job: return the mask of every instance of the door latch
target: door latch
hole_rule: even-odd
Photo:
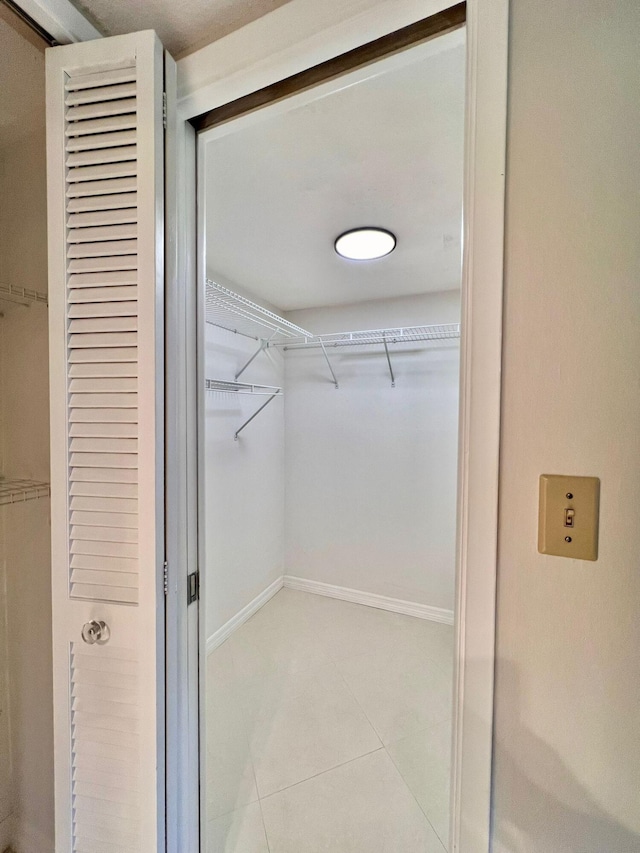
[[[199,598],[199,579],[198,572],[192,572],[187,577],[187,605],[191,604]]]

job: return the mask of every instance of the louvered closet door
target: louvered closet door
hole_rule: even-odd
[[[163,199],[162,48],[152,31],[52,49],[47,53],[47,105],[49,214],[52,521],[56,810],[56,853],[151,853],[163,848],[163,610],[163,275]],[[82,639],[83,625],[93,620],[105,622],[111,632],[107,642],[89,644]]]

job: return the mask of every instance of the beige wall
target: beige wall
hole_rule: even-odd
[[[640,849],[640,23],[638,0],[511,0],[503,419],[501,456],[495,790],[495,850],[511,853],[637,853]],[[545,472],[600,476],[602,482],[600,557],[595,564],[541,555],[536,550],[538,475]]]
[[[0,509],[0,606],[5,610],[0,617],[0,664],[7,663],[4,691],[0,683],[0,808],[5,793],[4,812],[12,812],[10,819],[0,823],[0,849],[8,842],[17,853],[53,853],[53,763],[49,499],[45,498]],[[4,27],[0,27],[0,52],[27,72],[33,97],[20,98],[16,92],[20,80],[12,77],[0,94],[6,124],[0,125],[0,274],[2,281],[47,291],[46,190],[44,118],[44,53]],[[25,307],[1,302],[0,327],[0,474],[49,481],[49,445],[47,308],[41,305]],[[10,754],[8,746],[3,718],[10,721]],[[7,627],[2,637],[3,618]]]

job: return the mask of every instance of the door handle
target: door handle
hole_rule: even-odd
[[[110,639],[110,629],[104,621],[92,620],[83,625],[81,634],[84,642],[90,645],[97,644],[105,644]]]

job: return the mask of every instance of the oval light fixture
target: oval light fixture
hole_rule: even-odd
[[[337,254],[344,258],[352,260],[371,260],[383,257],[391,253],[396,248],[396,238],[393,233],[385,229],[374,227],[361,227],[344,232],[335,240],[334,247]]]

